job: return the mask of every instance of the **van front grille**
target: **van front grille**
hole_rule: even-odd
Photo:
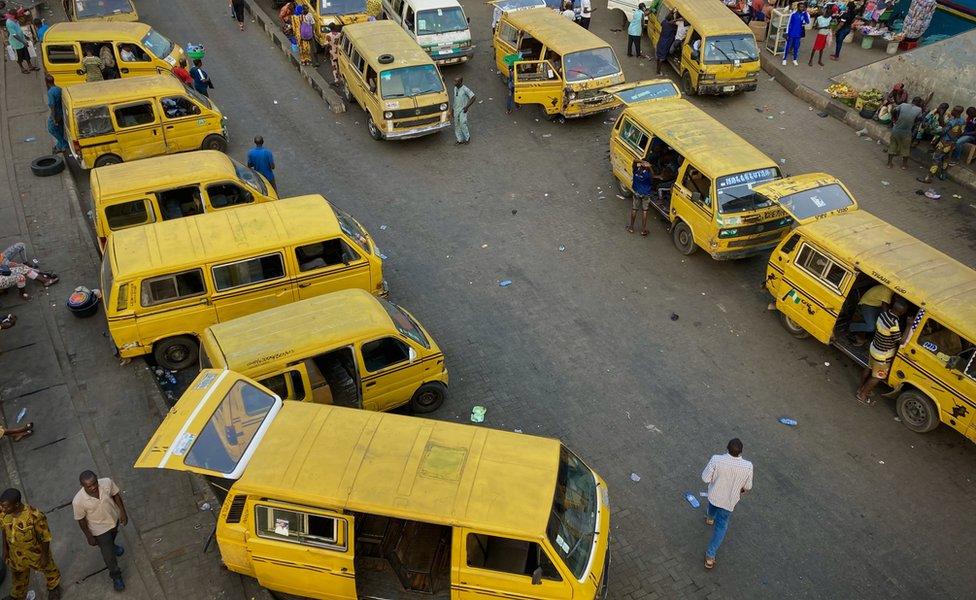
[[[392,111],[394,119],[410,118],[420,116],[441,112],[440,108],[438,104],[433,104],[426,106],[418,107],[414,108],[402,109]]]

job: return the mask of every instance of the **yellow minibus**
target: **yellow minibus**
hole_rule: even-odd
[[[605,480],[558,440],[422,418],[302,402],[285,402],[258,383],[231,371],[204,369],[159,426],[134,465],[139,468],[158,468],[202,474],[212,482],[222,501],[215,534],[223,564],[231,571],[256,578],[259,584],[276,592],[317,599],[344,600],[375,598],[454,600],[458,599],[593,600],[605,598],[610,536],[609,496]]]

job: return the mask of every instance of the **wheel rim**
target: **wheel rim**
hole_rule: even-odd
[[[690,235],[687,228],[681,227],[678,232],[678,240],[679,244],[682,249],[687,249],[689,244]]]
[[[370,134],[374,137],[379,137],[379,131],[374,122],[370,117],[367,124]]]
[[[903,418],[912,425],[920,428],[927,425],[929,418],[929,412],[928,407],[925,402],[915,397],[911,397],[904,402],[903,407]]]
[[[189,348],[184,344],[175,344],[168,347],[164,353],[165,359],[171,364],[179,364],[186,360],[189,355]]]
[[[786,324],[787,328],[794,332],[799,332],[803,329],[794,321],[788,316],[784,315],[784,320]]]
[[[440,395],[437,391],[426,391],[417,396],[417,404],[423,407],[429,407],[434,405],[438,402]]]

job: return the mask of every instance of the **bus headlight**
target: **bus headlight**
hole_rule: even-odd
[[[384,113],[384,118],[388,120],[393,118],[393,113],[389,111],[388,111]]]
[[[445,111],[448,109],[448,105],[447,103],[443,103],[439,105],[439,110],[441,111]]]

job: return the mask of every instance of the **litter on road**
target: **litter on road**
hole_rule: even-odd
[[[471,412],[470,421],[476,423],[481,423],[484,421],[486,412],[486,407],[478,405],[473,407]]]
[[[637,473],[632,472],[630,476],[630,479],[635,482],[639,482],[641,478],[640,477]]]
[[[506,279],[504,280],[499,281],[498,285],[501,287],[507,287],[511,285],[513,281]]]
[[[700,502],[694,494],[690,492],[686,492],[684,496],[686,500],[692,507],[696,509],[701,506]]]
[[[778,419],[779,423],[792,427],[798,426],[798,421],[794,419],[785,416]]]

